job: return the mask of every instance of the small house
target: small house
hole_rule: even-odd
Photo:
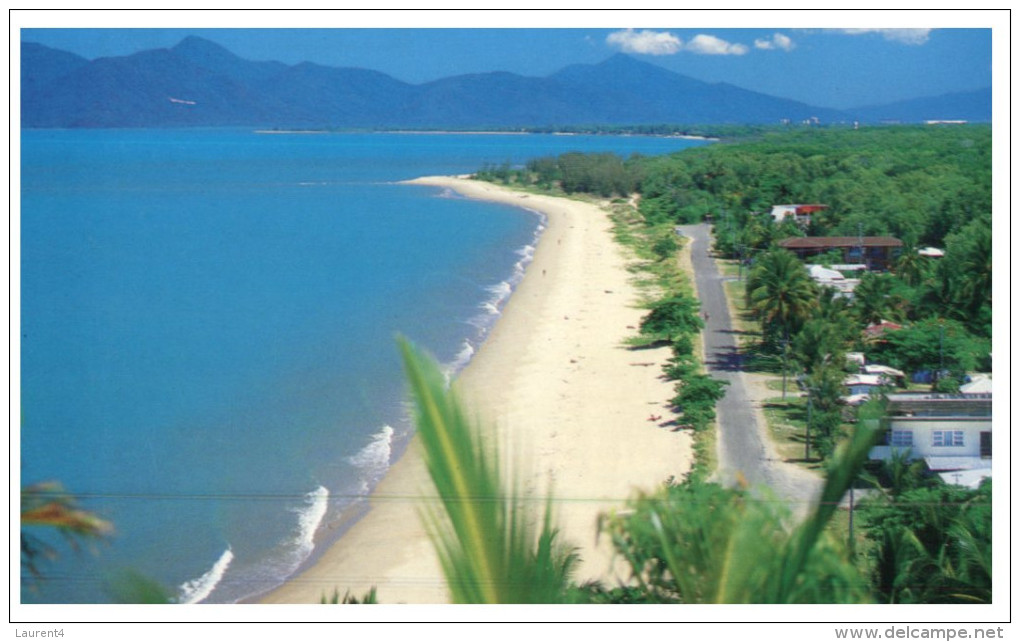
[[[895,452],[906,453],[911,459],[923,459],[931,471],[939,473],[948,481],[967,485],[975,483],[975,478],[991,477],[992,439],[992,393],[947,394],[929,393],[895,393],[887,395],[888,402],[884,443],[872,449],[870,459],[889,459]],[[957,474],[959,481],[953,479],[953,473]]]

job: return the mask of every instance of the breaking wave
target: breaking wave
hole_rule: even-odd
[[[229,546],[207,572],[198,578],[181,584],[177,603],[186,604],[196,604],[207,598],[221,581],[234,557],[232,550]]]

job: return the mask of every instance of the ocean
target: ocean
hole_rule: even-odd
[[[469,173],[483,166],[572,151],[663,154],[703,143],[675,138],[589,136],[433,134],[261,134],[246,130],[26,130],[21,133],[20,296],[20,446],[21,486],[56,479],[87,508],[115,524],[114,536],[76,550],[54,533],[29,530],[53,546],[57,558],[39,562],[39,577],[22,569],[22,603],[109,603],[131,573],[158,583],[178,602],[230,603],[271,590],[306,563],[366,510],[365,498],[406,446],[411,434],[395,337],[403,333],[435,356],[453,375],[471,358],[523,274],[544,224],[538,214],[517,208],[467,200],[442,189],[398,183],[422,175]]]

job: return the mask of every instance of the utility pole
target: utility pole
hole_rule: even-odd
[[[807,420],[806,424],[805,449],[804,460],[807,461],[809,457],[810,445],[810,437],[812,414],[813,399],[812,396],[814,392],[814,388],[809,388],[808,391]]]
[[[940,364],[939,377],[941,377],[941,374],[944,369],[944,324],[940,323]]]
[[[786,396],[787,361],[788,344],[789,342],[788,335],[788,329],[784,328],[783,350],[782,371],[782,398],[785,402]]]
[[[866,263],[864,254],[864,250],[863,231],[862,232],[863,225],[859,221],[858,226],[858,240],[859,258],[859,262],[863,264]]]
[[[849,501],[848,522],[849,526],[848,545],[849,550],[852,556],[854,551],[853,519],[854,505],[854,484],[856,480],[855,478],[851,483],[849,491]]]

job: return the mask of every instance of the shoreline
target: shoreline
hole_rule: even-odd
[[[605,537],[595,539],[598,514],[619,508],[640,490],[650,491],[669,477],[686,474],[693,459],[690,434],[670,430],[672,385],[660,377],[662,364],[670,355],[669,348],[636,351],[624,347],[623,341],[634,334],[644,312],[635,306],[639,297],[622,247],[614,240],[608,214],[597,206],[568,199],[517,192],[461,177],[426,177],[405,183],[448,188],[467,198],[498,202],[538,211],[546,216],[546,226],[524,275],[486,339],[452,384],[470,416],[476,417],[529,494],[537,498],[556,497],[553,517],[563,541],[577,547],[582,560],[575,574],[575,581],[623,579],[613,567],[611,544]],[[375,586],[380,603],[438,604],[450,602],[439,562],[419,514],[432,489],[414,437],[402,456],[391,467],[369,498],[370,510],[305,570],[256,600],[262,603],[313,604],[337,591],[360,598]]]
[[[640,137],[663,138],[717,142],[720,138],[707,136],[680,134],[658,134],[636,133],[605,134],[593,132],[552,131],[546,132],[503,130],[488,131],[484,130],[371,130],[343,130],[313,129],[309,130],[293,129],[257,129],[252,133],[261,135],[354,134],[364,133],[369,134],[416,135],[477,135],[514,136],[541,135],[562,136],[596,136],[609,135],[625,137]]]

